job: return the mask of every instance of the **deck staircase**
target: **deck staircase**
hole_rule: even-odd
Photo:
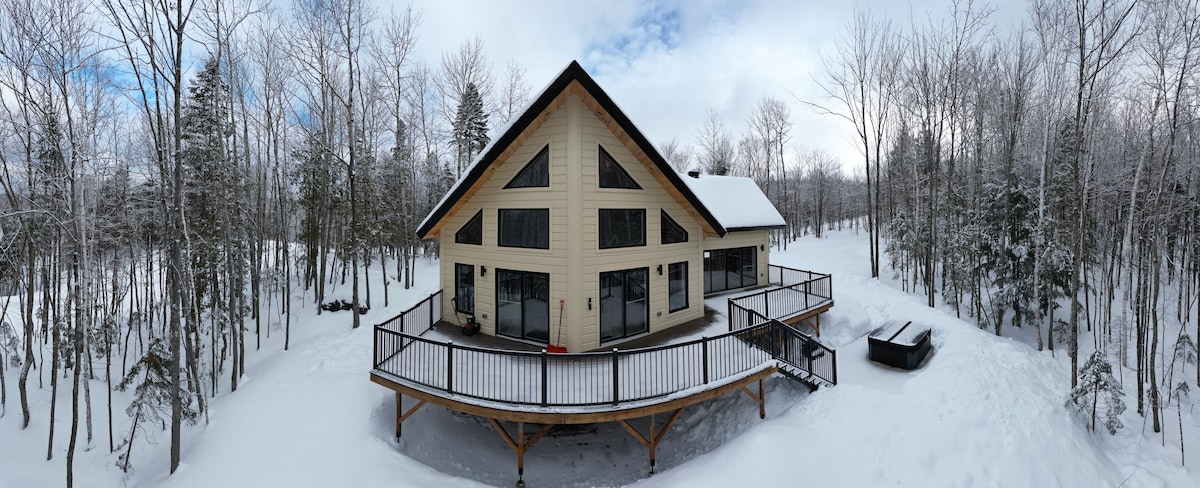
[[[772,266],[771,275],[775,288],[749,295],[729,299],[728,306],[729,327],[731,331],[746,330],[745,334],[738,335],[743,341],[771,355],[777,362],[781,373],[814,389],[823,386],[831,386],[837,384],[836,351],[796,327],[812,319],[819,320],[819,314],[831,308],[833,304],[830,288],[830,276],[787,268]]]

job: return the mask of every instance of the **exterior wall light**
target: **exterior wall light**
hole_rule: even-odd
[[[657,272],[660,277],[663,273],[663,267],[660,263],[658,266],[657,264]]]
[[[480,276],[486,276],[486,272],[487,270],[486,266],[481,266],[480,269]]]

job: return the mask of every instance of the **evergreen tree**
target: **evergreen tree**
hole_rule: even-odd
[[[132,442],[142,421],[156,423],[165,429],[166,420],[171,418],[172,393],[171,355],[167,345],[159,338],[155,338],[150,343],[145,353],[130,369],[123,380],[115,387],[122,392],[135,385],[135,396],[126,409],[126,414],[134,419],[128,436],[117,447],[127,449],[119,457],[117,466],[128,472]],[[199,415],[195,407],[189,400],[191,393],[180,384],[179,394],[182,405],[181,415],[184,422],[194,425]]]
[[[1114,434],[1123,426],[1119,416],[1125,411],[1126,407],[1122,399],[1124,394],[1119,384],[1113,375],[1111,365],[1100,351],[1095,351],[1088,359],[1082,367],[1078,385],[1071,391],[1067,406],[1073,406],[1078,411],[1090,417],[1090,428],[1094,432],[1099,404],[1104,403],[1104,425],[1110,434]]]
[[[487,135],[487,115],[484,110],[483,100],[481,95],[474,83],[468,83],[456,113],[456,117],[453,126],[454,136],[458,151],[459,161],[459,174],[490,141]]]

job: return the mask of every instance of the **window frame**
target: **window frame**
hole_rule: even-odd
[[[502,188],[505,189],[534,188],[546,188],[550,187],[550,166],[548,150],[550,146],[547,144],[517,172],[515,176]],[[515,184],[518,180],[531,174],[535,169],[535,164],[541,165],[544,157],[545,180],[545,184],[534,184],[530,185],[524,184],[519,185]]]
[[[646,212],[646,208],[600,208],[597,212],[597,223],[596,227],[597,239],[597,247],[601,250],[626,248],[635,247],[644,247],[647,245]],[[640,242],[634,243],[623,243],[615,245],[608,245],[605,241],[605,237],[617,236],[621,233],[611,231],[611,225],[612,221],[610,212],[640,212],[641,237]],[[608,222],[609,226],[604,225]]]
[[[682,243],[688,242],[690,238],[688,231],[668,214],[664,209],[660,209],[660,244],[662,245]],[[682,240],[676,240],[668,241],[666,233],[667,232],[668,224],[682,233]]]
[[[475,303],[475,268],[474,264],[455,263],[454,280],[454,286],[455,296],[453,302],[453,307],[455,312],[469,314],[473,316],[476,310]],[[468,271],[466,275],[470,278],[470,308],[461,306],[462,286],[464,284],[462,279],[464,270]]]
[[[499,208],[497,211],[497,246],[510,248],[533,249],[537,249],[550,250],[550,209],[546,208]],[[523,238],[519,244],[506,244],[504,238],[506,235],[506,213],[511,217],[513,212],[536,212],[544,217],[545,225],[542,233],[536,235],[545,239],[544,245],[540,242],[528,246]]]
[[[598,145],[598,154],[597,163],[598,167],[597,178],[597,186],[602,189],[621,190],[643,190],[643,188],[613,156],[604,149],[602,145]],[[623,178],[634,186],[606,186],[604,175],[606,165],[605,162],[605,156],[611,164],[611,168],[617,170],[618,178]]]
[[[482,208],[477,213],[468,220],[455,234],[455,244],[483,245],[483,221]],[[478,225],[478,237],[477,242],[467,240],[461,236],[468,229],[474,225]]]
[[[689,294],[690,296],[689,283],[689,261],[680,261],[682,262],[670,263],[668,266],[668,309],[670,313],[688,309],[690,306]],[[678,280],[682,280],[682,295],[683,303],[677,306],[673,303],[675,296],[674,286]],[[681,276],[675,276],[677,270],[681,270]]]

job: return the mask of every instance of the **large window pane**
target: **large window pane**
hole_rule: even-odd
[[[474,302],[475,293],[474,278],[474,266],[466,264],[455,264],[455,294],[454,305],[457,312],[473,315],[475,311]]]
[[[518,173],[504,188],[549,187],[549,171],[548,144],[528,163]]]
[[[648,268],[634,269],[600,273],[600,312],[601,342],[628,337],[648,331],[648,306],[649,300],[647,287],[649,272]]]
[[[504,270],[496,270],[497,288],[497,334],[513,337],[521,337],[523,315],[522,311],[523,277],[521,273]]]
[[[664,211],[660,211],[661,243],[666,244],[688,242],[688,234],[686,230],[673,219]]]
[[[459,230],[455,235],[455,243],[482,245],[482,210],[480,210],[465,224]]]
[[[642,189],[621,165],[601,147],[598,148],[599,158],[599,188],[607,188]]]
[[[674,312],[688,307],[688,262],[670,263],[668,272],[669,282],[669,312]]]
[[[549,337],[549,284],[548,275],[540,273],[526,273],[524,286],[523,309],[524,328],[523,337],[540,342],[547,342]]]
[[[757,272],[756,249],[752,247],[739,248],[705,251],[704,268],[704,287],[705,293],[710,293],[757,285]]]
[[[645,209],[599,209],[598,230],[599,249],[641,246],[646,245],[645,218]]]
[[[549,335],[549,275],[545,273],[536,273],[498,269],[496,273],[497,289],[497,331],[499,335],[542,342],[547,342]]]
[[[498,209],[498,245],[504,247],[511,247],[549,249],[549,209]]]

